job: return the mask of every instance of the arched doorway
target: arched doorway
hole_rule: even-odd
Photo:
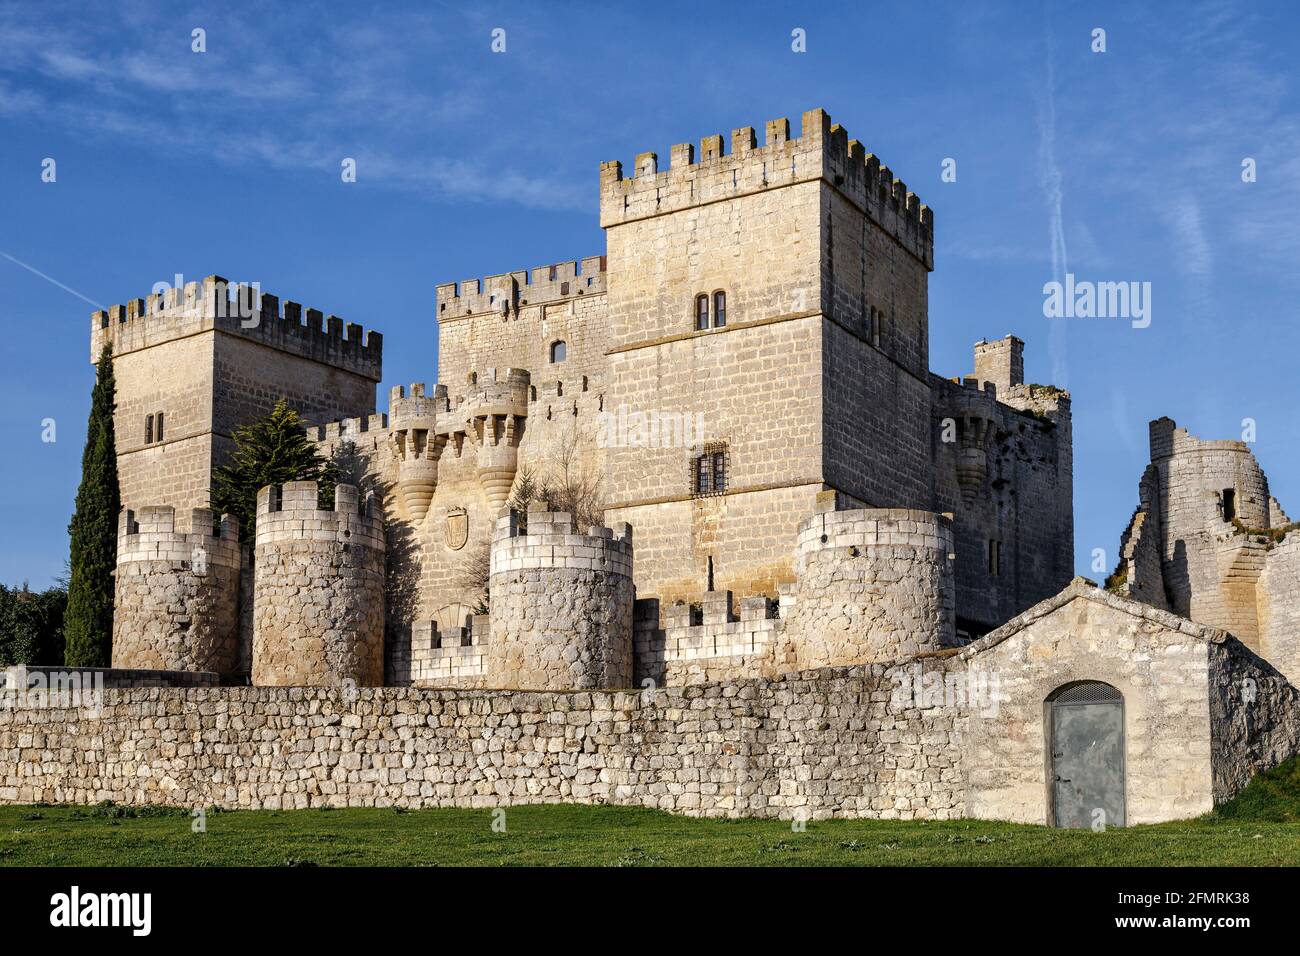
[[[1125,749],[1123,696],[1114,686],[1096,681],[1080,681],[1062,685],[1046,699],[1049,752],[1050,818],[1053,826],[1073,828],[1125,825]]]

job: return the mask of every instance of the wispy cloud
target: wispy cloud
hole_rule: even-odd
[[[437,18],[416,12],[389,21],[381,11],[359,18],[333,15],[304,37],[300,24],[269,8],[204,13],[191,19],[207,31],[207,53],[193,53],[186,21],[148,4],[129,5],[117,13],[117,23],[77,30],[57,7],[46,11],[0,4],[0,116],[24,116],[91,136],[133,136],[150,147],[228,164],[260,164],[279,171],[337,172],[344,156],[358,160],[360,183],[417,193],[434,200],[505,203],[551,209],[586,209],[594,203],[589,174],[580,178],[571,168],[537,163],[530,148],[552,143],[560,155],[566,133],[545,114],[509,116],[509,126],[519,137],[475,135],[497,129],[485,112],[485,80],[455,61],[456,45],[447,27],[463,17],[453,9]],[[105,37],[140,37],[141,47],[128,50],[105,44]],[[529,58],[518,56],[499,67],[527,71]],[[114,17],[106,7],[98,16]]]
[[[1038,106],[1039,150],[1039,182],[1048,211],[1048,227],[1052,274],[1055,280],[1062,281],[1069,268],[1063,211],[1064,193],[1064,179],[1057,157],[1056,84],[1053,42],[1047,18],[1047,8],[1045,3],[1044,11],[1045,81]],[[1068,387],[1068,369],[1066,359],[1066,328],[1062,321],[1054,321],[1049,336],[1049,352],[1054,381],[1064,387]]]

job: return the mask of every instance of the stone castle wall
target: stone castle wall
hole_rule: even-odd
[[[1123,694],[1127,824],[1193,817],[1239,792],[1252,775],[1292,756],[1300,746],[1300,693],[1264,661],[1226,634],[1077,582],[966,649],[900,661],[645,690],[531,691],[324,687],[140,688],[98,691],[91,700],[41,688],[0,690],[0,801],[153,804],[277,809],[319,806],[498,807],[547,802],[606,803],[647,806],[691,815],[935,819],[971,817],[1040,823],[1051,822],[1047,700],[1079,680],[1104,681]]]
[[[263,488],[258,494],[256,527],[252,675],[254,685],[339,686],[344,680],[366,687],[384,683],[384,541],[382,520],[371,513],[353,485],[336,485],[334,511],[318,510],[318,484],[308,481]]]
[[[931,453],[932,511],[952,512],[959,629],[978,636],[1058,591],[1072,577],[1074,562],[1071,402],[1067,392],[1023,382],[1023,343],[1012,335],[997,341],[975,343],[976,374],[953,382],[931,374]]]
[[[489,686],[548,690],[631,687],[633,672],[633,626],[632,540],[630,527],[592,528],[579,535],[570,515],[530,509],[525,530],[519,527],[519,516],[513,513],[497,521],[491,554],[491,635],[486,647],[486,679]]]
[[[882,666],[791,675],[778,681],[745,680],[655,691],[510,692],[398,688],[362,689],[352,696],[330,688],[143,689],[106,692],[99,713],[45,706],[0,709],[0,801],[99,802],[276,809],[318,806],[497,807],[546,802],[605,803],[650,807],[696,816],[946,818],[961,816],[965,792],[959,752],[959,714],[949,709],[890,705],[893,676]]]
[[[239,595],[242,555],[239,543],[239,521],[226,515],[216,533],[211,510],[195,509],[189,514],[188,527],[177,524],[173,507],[157,506],[134,511],[124,508],[119,517],[112,652],[113,668],[230,673],[238,668]]]

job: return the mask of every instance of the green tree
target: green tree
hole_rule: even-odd
[[[42,592],[31,592],[26,585],[10,588],[0,584],[0,665],[57,665],[63,661],[65,655],[63,630],[67,598],[66,588],[60,586],[52,587]]]
[[[82,476],[76,498],[75,512],[70,523],[70,568],[65,625],[65,663],[70,666],[109,666],[111,651],[117,528],[120,500],[114,429],[115,385],[111,346],[106,342],[99,358],[82,464]]]
[[[233,435],[236,448],[229,462],[213,471],[211,505],[214,515],[230,514],[239,518],[241,541],[251,541],[254,535],[257,492],[267,485],[306,480],[318,480],[321,485],[321,507],[332,507],[334,483],[337,479],[337,469],[322,457],[307,436],[302,418],[281,398],[269,415],[250,424],[236,428]]]

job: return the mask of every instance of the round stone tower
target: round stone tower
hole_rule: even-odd
[[[225,515],[216,533],[211,510],[192,509],[187,530],[176,525],[174,508],[165,506],[121,511],[119,519],[112,652],[112,667],[229,673],[235,669],[238,656],[238,604],[241,561],[238,519]]]
[[[795,599],[787,617],[786,632],[798,669],[895,661],[923,652],[954,646],[954,578],[951,557],[953,540],[950,516],[905,509],[857,509],[819,512],[802,522],[797,537]]]
[[[358,686],[380,686],[383,681],[385,543],[381,518],[372,513],[372,499],[361,500],[355,485],[336,485],[334,511],[319,510],[316,482],[290,482],[281,487],[267,486],[258,493],[255,554],[252,680],[255,685],[338,686],[348,679]]]
[[[613,528],[593,527],[579,535],[569,514],[529,510],[524,528],[520,515],[512,512],[496,521],[491,549],[490,570],[491,622],[486,654],[486,685],[493,688],[552,690],[625,688],[632,686],[633,552],[631,527],[624,523]]]

